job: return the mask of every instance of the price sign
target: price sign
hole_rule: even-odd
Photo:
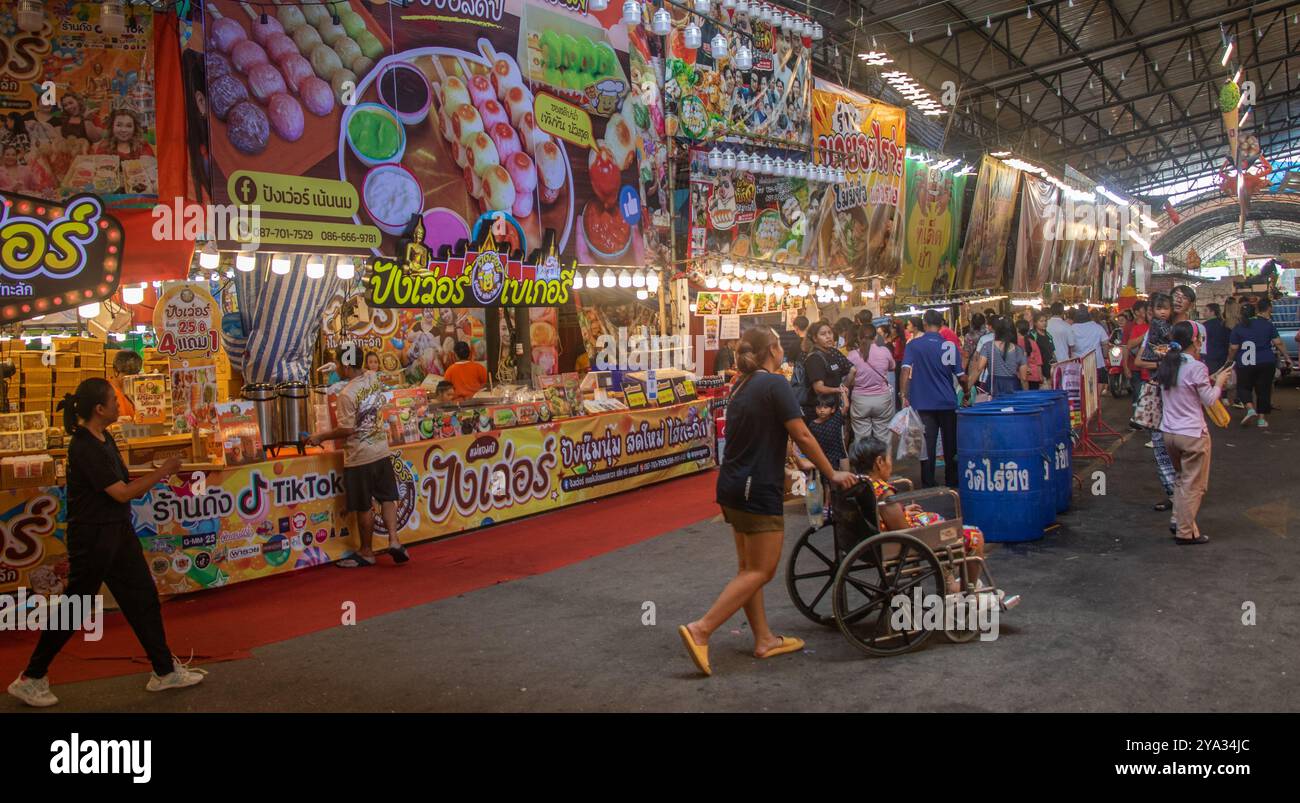
[[[173,359],[210,357],[219,351],[220,325],[220,312],[216,302],[208,290],[200,284],[188,282],[167,284],[154,312],[154,324],[158,337],[157,351]]]

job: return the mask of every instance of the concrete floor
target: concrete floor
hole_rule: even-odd
[[[700,615],[735,569],[731,531],[715,519],[559,570],[258,649],[249,660],[209,665],[211,674],[201,687],[158,695],[144,693],[145,675],[57,686],[62,711],[476,711],[1292,711],[1300,709],[1300,598],[1294,592],[1300,563],[1296,540],[1300,391],[1278,390],[1271,430],[1215,430],[1211,486],[1199,523],[1213,544],[1180,548],[1170,541],[1166,516],[1150,508],[1162,495],[1145,437],[1128,437],[1106,475],[1109,495],[1076,497],[1076,506],[1045,539],[1030,545],[997,547],[989,562],[1001,585],[1025,601],[1003,618],[1000,639],[954,646],[936,638],[915,653],[893,658],[865,658],[838,633],[809,623],[794,609],[780,580],[767,587],[768,613],[775,630],[807,639],[806,653],[757,662],[741,615],[715,636],[711,650],[715,676],[701,679],[685,654],[674,628]],[[1242,625],[1243,602],[1254,602],[1258,624]],[[643,602],[654,602],[657,625],[642,625]],[[1124,421],[1119,403],[1103,400],[1109,421]],[[802,517],[788,516],[788,551]],[[646,510],[669,502],[646,489]],[[0,713],[22,709],[5,697]]]

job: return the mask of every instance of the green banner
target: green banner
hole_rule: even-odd
[[[952,289],[960,251],[960,228],[967,175],[958,175],[952,170],[936,170],[933,165],[924,163],[917,154],[907,158],[905,165],[905,191],[904,236],[899,239],[902,252],[900,275],[896,290],[899,300],[912,299],[948,292]]]

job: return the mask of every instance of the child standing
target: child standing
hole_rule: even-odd
[[[1150,298],[1151,317],[1147,334],[1142,344],[1138,358],[1134,363],[1137,368],[1153,372],[1158,366],[1158,362],[1168,348],[1173,330],[1172,318],[1172,298],[1169,294],[1157,293]],[[1161,512],[1172,510],[1175,479],[1175,470],[1164,441],[1163,433],[1157,429],[1151,432],[1151,439],[1148,444],[1153,450],[1157,462],[1158,474],[1167,498],[1154,505],[1154,509]],[[1134,392],[1134,411],[1141,396],[1140,389]],[[1149,382],[1154,382],[1154,374],[1151,372]],[[1171,517],[1171,527],[1176,527],[1176,523]]]

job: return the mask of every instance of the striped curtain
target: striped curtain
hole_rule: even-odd
[[[311,383],[310,372],[312,356],[321,325],[321,315],[327,303],[346,284],[336,276],[335,257],[325,257],[325,277],[311,280],[306,273],[307,254],[294,255],[291,271],[282,277],[269,271],[269,258],[260,257],[258,269],[247,272],[237,272],[235,278],[244,330],[247,339],[240,368],[246,383],[276,383],[294,381]]]

